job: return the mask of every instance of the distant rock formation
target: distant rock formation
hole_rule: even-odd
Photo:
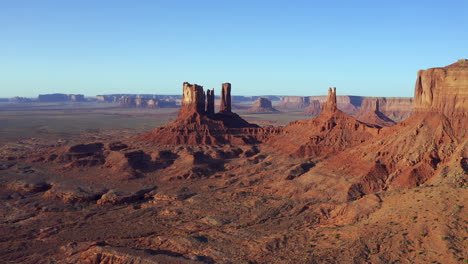
[[[173,108],[177,107],[176,102],[171,100],[155,99],[150,99],[137,96],[136,97],[132,96],[122,96],[120,99],[120,106],[126,108],[149,108],[153,109],[158,108]]]
[[[352,115],[356,113],[361,105],[362,101],[365,97],[359,96],[350,96],[338,95],[340,96],[336,96],[337,100],[337,108],[346,113],[350,115]],[[327,101],[327,96],[310,96],[308,101],[313,100],[317,100],[322,104]]]
[[[312,116],[316,116],[320,114],[322,109],[322,108],[321,104],[319,100],[310,100],[310,102],[309,107],[302,113],[305,115]]]
[[[57,93],[55,94],[42,94],[38,96],[38,101],[41,102],[69,102],[67,101],[76,102],[81,102],[85,101],[84,95],[80,94],[63,94]]]
[[[267,143],[280,150],[293,155],[303,157],[322,157],[357,145],[369,140],[379,134],[380,129],[376,126],[360,122],[353,117],[346,114],[337,108],[337,103],[336,88],[329,88],[328,93],[327,100],[323,105],[320,115],[312,119],[306,120],[299,120],[291,122],[290,124],[283,128],[283,133],[277,136],[272,137]]]
[[[413,110],[413,98],[393,97],[364,97],[358,112],[360,114],[367,112],[371,112],[371,113],[375,111],[375,101],[378,101],[379,107],[379,111],[384,115],[392,120],[392,121],[397,122],[401,121],[409,117]]]
[[[282,109],[287,109],[294,110],[307,108],[309,105],[310,101],[309,97],[297,96],[285,96],[277,107],[277,108]]]
[[[248,109],[248,112],[255,113],[265,113],[278,112],[278,110],[274,108],[273,109],[272,103],[270,99],[261,97],[256,100],[251,108]]]
[[[9,100],[5,100],[7,101],[15,103],[29,103],[33,102],[33,100],[29,98],[23,97],[14,97],[12,98],[7,99]]]
[[[355,116],[357,119],[365,123],[377,125],[381,127],[386,127],[395,125],[396,123],[381,112],[380,111],[379,105],[380,101],[377,97],[373,100],[365,100],[366,107],[361,108],[360,112],[358,112]],[[369,111],[368,108],[374,109],[373,111]],[[368,107],[367,104],[371,104]]]

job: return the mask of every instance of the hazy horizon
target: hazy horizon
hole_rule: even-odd
[[[1,59],[0,98],[17,96],[35,97],[39,94],[56,93],[95,95],[100,94],[180,94],[184,80],[214,89],[218,95],[222,82],[232,82],[233,95],[255,96],[260,95],[289,95],[293,96],[324,95],[330,86],[336,87],[339,95],[401,97],[413,97],[417,70],[448,65],[468,56],[466,49],[468,43],[466,13],[468,6],[467,1],[393,1],[389,3],[370,1],[335,1],[331,3],[311,3],[307,1],[241,1],[231,2],[209,1],[140,1],[133,3],[125,1],[97,1],[85,0],[77,2],[25,0],[0,3],[0,55]]]

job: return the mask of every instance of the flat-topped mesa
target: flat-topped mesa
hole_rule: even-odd
[[[464,117],[468,115],[468,60],[462,59],[453,64],[440,68],[433,68],[418,71],[417,79],[415,87],[414,112],[438,112],[443,114],[450,119],[459,119],[460,116]]]
[[[337,111],[337,106],[336,91],[336,87],[331,88],[331,86],[328,91],[327,101],[324,103],[322,108],[322,112],[333,112]]]
[[[220,112],[231,112],[231,84],[229,83],[223,83],[222,86],[221,101],[220,108]]]
[[[195,84],[191,84],[187,82],[183,82],[183,91],[182,104],[181,108],[179,112],[179,117],[182,117],[192,113],[197,113],[203,115],[205,114],[205,94],[202,86]]]
[[[206,93],[206,114],[211,116],[215,114],[215,101],[214,88],[210,90],[208,89]]]

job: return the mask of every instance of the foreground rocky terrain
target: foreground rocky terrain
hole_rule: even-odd
[[[468,103],[468,61],[462,60],[452,65],[418,72],[416,85],[414,113],[406,120],[388,127],[377,103],[369,102],[373,115],[361,114],[359,120],[339,110],[336,89],[331,89],[316,118],[293,122],[283,127],[260,127],[245,120],[231,110],[231,84],[222,84],[220,112],[214,110],[214,90],[204,91],[201,86],[184,83],[182,105],[176,120],[138,136],[121,136],[84,139],[78,144],[54,144],[39,142],[1,149],[0,174],[0,259],[6,263],[464,263],[467,258],[467,205],[468,143],[467,133]]]

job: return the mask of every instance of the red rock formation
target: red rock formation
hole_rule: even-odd
[[[138,136],[141,140],[164,144],[237,144],[256,143],[267,138],[271,134],[278,134],[282,129],[267,128],[263,129],[254,124],[249,123],[236,114],[230,111],[231,107],[230,102],[230,90],[231,86],[229,83],[223,84],[222,109],[219,113],[214,114],[210,114],[214,97],[214,91],[209,92],[208,101],[209,109],[205,112],[205,95],[201,86],[184,83],[182,106],[179,112],[177,119],[144,135]]]
[[[323,112],[336,112],[337,110],[337,106],[336,91],[336,87],[333,87],[333,89],[329,87],[327,99],[325,103],[323,104],[322,109]]]
[[[360,96],[349,96],[339,95],[341,96],[336,96],[337,98],[337,108],[346,113],[350,115],[351,115],[355,114],[358,110],[364,97]],[[322,104],[326,102],[327,98],[327,96],[311,96],[310,95],[309,100],[317,100]]]
[[[411,115],[413,108],[413,98],[393,97],[366,97],[363,99],[358,113],[361,114],[367,112],[375,112],[375,100],[379,100],[379,110],[382,114],[386,116],[395,122],[401,121],[407,118]]]
[[[363,123],[337,109],[336,90],[330,87],[327,101],[323,104],[323,108],[321,114],[315,118],[308,120],[299,120],[292,122],[284,128],[283,134],[270,139],[267,143],[282,151],[299,156],[308,156],[315,157],[322,156],[342,150],[362,143],[372,138],[380,132],[377,127]]]
[[[252,107],[248,109],[249,112],[256,113],[261,113],[278,112],[278,110],[274,108],[273,108],[271,100],[270,99],[261,97],[262,98],[259,98],[254,102]]]
[[[350,198],[354,199],[368,193],[394,188],[410,188],[425,183],[450,183],[460,185],[466,184],[468,172],[467,160],[468,152],[467,124],[468,68],[464,61],[460,61],[444,68],[436,68],[420,71],[418,73],[415,91],[415,112],[407,119],[392,127],[383,129],[380,136],[362,145],[345,151],[325,162],[322,166],[331,167],[339,165],[347,168],[344,174],[349,175],[349,182],[356,181],[349,189]],[[377,165],[386,169],[376,174],[375,169]],[[351,179],[353,175],[358,178]]]
[[[203,87],[196,84],[193,85],[187,82],[183,82],[183,95],[181,105],[179,112],[178,118],[185,118],[189,115],[198,114],[205,114],[205,94],[203,90]]]
[[[371,106],[372,107],[367,106],[363,109],[367,109],[371,108],[373,109],[372,111],[360,110],[355,116],[357,119],[365,123],[377,125],[381,127],[386,127],[395,125],[396,123],[381,112],[379,106],[380,100],[376,98],[377,99],[371,100],[366,100],[366,104],[370,104]]]
[[[224,83],[222,84],[221,103],[220,108],[220,112],[227,112],[227,113],[231,112],[231,84],[229,83]]]
[[[468,60],[458,60],[460,61],[443,68],[434,68],[426,70],[420,70],[418,73],[415,90],[415,100],[414,111],[417,113],[428,113],[435,112],[440,113],[452,120],[466,118],[468,114]]]

